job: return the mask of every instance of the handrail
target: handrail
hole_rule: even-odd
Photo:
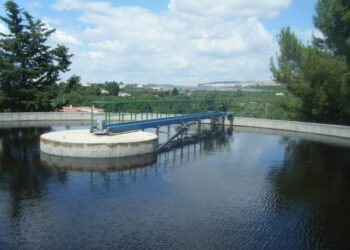
[[[104,125],[102,129],[96,129],[96,127],[92,127],[92,131],[96,134],[101,134],[118,133],[123,132],[143,129],[150,128],[154,128],[160,126],[185,123],[192,121],[196,121],[206,119],[212,119],[220,117],[230,117],[234,115],[229,112],[220,112],[210,111],[212,112],[198,113],[200,114],[185,115],[173,117],[146,120],[138,121],[134,121],[123,123],[116,123]]]

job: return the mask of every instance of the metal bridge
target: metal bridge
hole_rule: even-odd
[[[211,111],[213,112],[197,113],[199,114],[182,115],[174,117],[162,118],[146,120],[126,122],[120,123],[112,123],[106,125],[102,123],[98,123],[97,125],[92,127],[92,132],[99,135],[107,134],[108,135],[115,133],[119,133],[124,132],[144,129],[151,128],[157,128],[161,126],[171,125],[176,124],[185,124],[189,122],[195,122],[208,119],[215,120],[219,118],[223,118],[227,117],[229,119],[233,119],[233,114],[229,112],[219,112]]]
[[[113,122],[113,121],[124,122],[136,120],[143,120],[175,117],[181,115],[186,115],[202,113],[210,111],[224,112],[228,111],[227,107],[228,105],[225,100],[203,99],[161,99],[157,100],[131,100],[109,101],[92,101],[91,124],[93,126],[95,121],[103,119],[107,125]],[[94,107],[102,108],[105,112],[101,113],[94,112],[93,106]]]
[[[151,128],[155,128],[159,139],[159,128],[163,126],[168,126],[168,138],[166,142],[159,145],[158,150],[159,151],[165,148],[169,148],[180,143],[191,143],[197,139],[216,134],[218,132],[217,128],[220,127],[224,130],[225,118],[229,120],[231,125],[233,120],[233,112],[227,112],[226,106],[219,100],[199,100],[195,99],[191,100],[168,100],[146,101],[134,101],[134,100],[114,102],[100,102],[102,101],[93,102],[93,105],[104,109],[104,114],[99,114],[95,113],[92,107],[91,114],[91,133],[98,135],[111,135],[119,133],[124,133],[129,131],[142,130]],[[188,136],[189,128],[197,124],[195,134]],[[170,135],[170,125],[177,125],[175,134]],[[202,129],[202,123],[209,124],[210,128],[209,130]]]

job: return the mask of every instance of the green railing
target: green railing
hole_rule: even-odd
[[[225,105],[223,100],[188,100],[190,99],[182,100],[176,99],[178,100],[153,100],[141,101],[137,100],[121,101],[94,101],[91,107],[100,108],[105,111],[102,113],[91,112],[91,124],[95,119],[97,115],[99,119],[104,119],[106,124],[110,124],[113,121],[117,121],[122,122],[136,120],[143,120],[170,117],[186,114],[191,114],[212,111],[227,111],[227,106]]]
[[[141,100],[115,101],[94,101],[91,105],[97,108],[101,108],[105,111],[101,113],[95,113],[91,112],[91,124],[93,124],[96,119],[104,119],[107,125],[113,121],[123,122],[127,121],[152,119],[176,116],[184,114],[190,114],[211,111],[228,111],[233,112],[235,116],[246,117],[289,120],[290,118],[286,108],[281,105],[262,102],[240,102],[233,98],[228,98],[224,99],[179,99]]]

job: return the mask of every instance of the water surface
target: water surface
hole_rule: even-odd
[[[39,135],[50,130],[66,129],[62,127],[0,128],[0,249],[167,249],[171,248],[192,249],[333,249],[345,248],[350,245],[348,229],[350,225],[350,148],[344,140],[339,142],[322,137],[304,137],[299,134],[288,134],[265,131],[249,131],[236,128],[232,135],[220,136],[160,154],[156,157],[155,162],[148,162],[145,167],[135,169],[81,172],[67,168],[62,170],[45,165],[40,160]]]

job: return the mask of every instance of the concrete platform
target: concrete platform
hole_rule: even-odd
[[[41,135],[40,140],[40,150],[46,154],[71,157],[96,158],[108,158],[123,157],[155,153],[158,145],[157,135],[147,132],[140,132],[142,131],[119,134],[111,136],[98,136],[90,133],[89,130],[67,130],[65,131],[52,132]]]

